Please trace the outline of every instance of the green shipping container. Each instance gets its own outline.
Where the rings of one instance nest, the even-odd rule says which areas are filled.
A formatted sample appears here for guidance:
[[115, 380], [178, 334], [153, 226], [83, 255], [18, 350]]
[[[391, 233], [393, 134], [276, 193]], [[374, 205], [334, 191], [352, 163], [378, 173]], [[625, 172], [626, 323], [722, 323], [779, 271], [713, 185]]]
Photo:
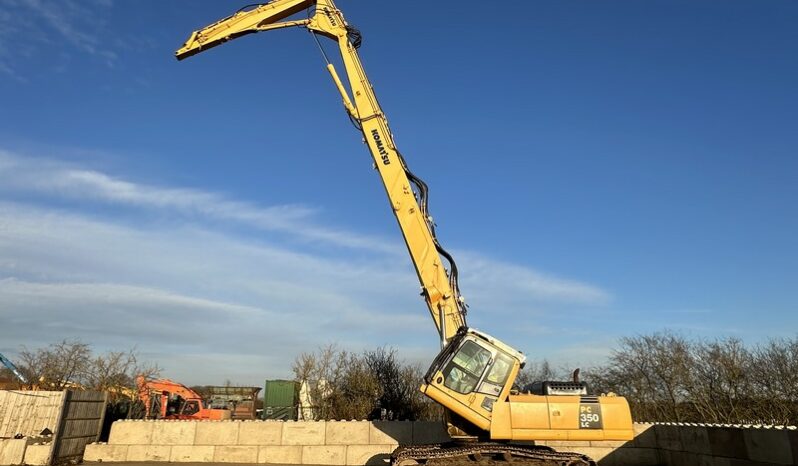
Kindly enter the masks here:
[[294, 407], [264, 407], [263, 412], [263, 419], [266, 420], [284, 420], [282, 421], [296, 420], [297, 416], [297, 409]]
[[268, 380], [265, 382], [264, 399], [264, 407], [295, 407], [298, 403], [298, 393], [299, 387], [298, 382], [286, 380]]

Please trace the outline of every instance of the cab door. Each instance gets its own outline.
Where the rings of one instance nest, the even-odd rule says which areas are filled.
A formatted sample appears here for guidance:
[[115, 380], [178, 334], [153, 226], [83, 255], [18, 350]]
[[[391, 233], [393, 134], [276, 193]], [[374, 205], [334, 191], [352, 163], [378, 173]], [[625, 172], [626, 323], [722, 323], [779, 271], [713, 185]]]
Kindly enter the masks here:
[[512, 358], [482, 341], [466, 339], [454, 354], [432, 378], [425, 391], [426, 394], [451, 410], [483, 429], [489, 430], [493, 404], [499, 397], [502, 392], [507, 378], [513, 366]]

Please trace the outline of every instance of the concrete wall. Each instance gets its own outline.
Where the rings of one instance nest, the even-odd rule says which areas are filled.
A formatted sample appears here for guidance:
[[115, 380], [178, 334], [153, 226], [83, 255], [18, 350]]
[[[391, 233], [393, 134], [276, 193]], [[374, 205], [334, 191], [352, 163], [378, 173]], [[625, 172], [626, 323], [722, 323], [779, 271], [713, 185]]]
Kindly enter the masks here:
[[[93, 444], [86, 447], [85, 461], [134, 461], [211, 462], [355, 465], [383, 464], [397, 445], [435, 443], [446, 442], [448, 438], [440, 424], [431, 422], [303, 421], [117, 421], [113, 426], [108, 444]], [[798, 465], [798, 431], [793, 428], [788, 429], [689, 425], [635, 424], [635, 440], [628, 442], [600, 441], [573, 441], [539, 442], [559, 450], [583, 453], [599, 461], [599, 466], [683, 466], [706, 465], [731, 466]]]
[[[17, 465], [24, 464], [44, 466], [48, 464], [52, 446], [52, 437], [46, 438], [37, 437], [39, 433], [46, 428], [53, 432], [57, 431], [59, 417], [64, 401], [64, 392], [44, 391], [5, 391], [0, 391], [0, 465]], [[24, 437], [20, 439], [13, 439], [19, 435]]]
[[398, 444], [440, 443], [449, 440], [441, 424], [436, 422], [300, 421], [142, 421], [131, 420], [114, 422], [108, 443], [87, 445], [84, 461], [150, 461], [195, 462], [270, 463], [328, 465], [351, 465], [384, 464]]
[[25, 438], [21, 439], [0, 439], [0, 465], [16, 465], [45, 466], [49, 464], [50, 457], [52, 449], [52, 444], [49, 439], [45, 442], [40, 441], [40, 439], [30, 438]]
[[561, 450], [576, 451], [587, 455], [598, 461], [600, 466], [695, 466], [702, 465], [735, 466], [798, 465], [798, 431], [794, 428], [758, 428], [750, 426], [732, 426], [685, 424], [635, 424], [635, 439], [630, 442], [589, 441], [553, 442], [537, 442]]
[[24, 463], [24, 455], [26, 447], [26, 439], [0, 439], [0, 464], [5, 465], [18, 465]]
[[9, 438], [19, 434], [26, 436], [36, 436], [45, 428], [55, 431], [64, 397], [64, 392], [44, 391], [15, 391], [0, 391], [0, 438], [5, 437]]

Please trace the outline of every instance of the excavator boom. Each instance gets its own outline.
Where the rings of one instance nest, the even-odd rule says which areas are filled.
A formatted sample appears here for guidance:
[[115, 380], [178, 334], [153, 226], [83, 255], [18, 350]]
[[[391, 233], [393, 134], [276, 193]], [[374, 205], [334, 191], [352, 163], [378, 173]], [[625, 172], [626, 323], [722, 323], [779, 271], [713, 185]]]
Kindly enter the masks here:
[[[241, 9], [232, 15], [207, 26], [201, 30], [194, 32], [181, 49], [176, 52], [177, 59], [181, 60], [246, 34], [253, 33], [275, 28], [274, 24], [315, 4], [315, 0], [279, 0], [274, 2], [257, 5], [252, 9]], [[304, 21], [293, 21], [276, 27], [296, 26], [308, 23]]]
[[[335, 40], [339, 48], [349, 81], [351, 97], [340, 80], [334, 66], [328, 62], [327, 68], [342, 97], [345, 108], [361, 130], [371, 153], [403, 235], [417, 273], [425, 300], [444, 346], [465, 323], [465, 305], [459, 294], [456, 267], [452, 258], [440, 245], [435, 237], [433, 221], [427, 210], [427, 185], [410, 172], [396, 146], [387, 121], [361, 63], [356, 48], [360, 42], [359, 33], [348, 25], [331, 0], [276, 0], [245, 11], [241, 11], [192, 33], [189, 39], [176, 53], [177, 59], [183, 59], [234, 38], [261, 31], [294, 26], [304, 27], [313, 33]], [[307, 20], [280, 21], [308, 7], [316, 7]]]
[[14, 364], [1, 353], [0, 354], [0, 362], [8, 369], [24, 384], [28, 383], [25, 377]]

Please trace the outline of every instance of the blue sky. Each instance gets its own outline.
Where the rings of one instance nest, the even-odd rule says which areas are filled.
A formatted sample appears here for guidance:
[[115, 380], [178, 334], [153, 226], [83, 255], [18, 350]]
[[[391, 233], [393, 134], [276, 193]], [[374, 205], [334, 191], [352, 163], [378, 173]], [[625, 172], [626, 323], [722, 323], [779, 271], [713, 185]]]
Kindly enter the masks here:
[[[485, 7], [485, 2], [372, 2], [341, 0], [338, 5], [365, 37], [360, 54], [408, 163], [431, 186], [431, 207], [442, 243], [458, 257], [463, 293], [472, 307], [468, 323], [507, 341], [535, 358], [582, 367], [601, 361], [618, 337], [671, 329], [699, 338], [735, 336], [750, 342], [797, 335], [798, 196], [798, 4], [792, 1], [531, 1]], [[231, 2], [153, 2], [2, 0], [0, 4], [0, 351], [13, 357], [23, 344], [33, 348], [65, 338], [81, 338], [99, 350], [136, 347], [164, 367], [164, 375], [189, 383], [259, 383], [265, 377], [287, 377], [294, 356], [332, 341], [351, 351], [390, 344], [409, 360], [428, 363], [438, 343], [397, 228], [361, 138], [348, 121], [314, 42], [304, 30], [275, 31], [242, 38], [179, 63], [172, 56], [191, 32], [241, 7]]]

